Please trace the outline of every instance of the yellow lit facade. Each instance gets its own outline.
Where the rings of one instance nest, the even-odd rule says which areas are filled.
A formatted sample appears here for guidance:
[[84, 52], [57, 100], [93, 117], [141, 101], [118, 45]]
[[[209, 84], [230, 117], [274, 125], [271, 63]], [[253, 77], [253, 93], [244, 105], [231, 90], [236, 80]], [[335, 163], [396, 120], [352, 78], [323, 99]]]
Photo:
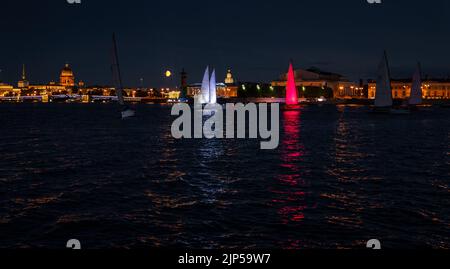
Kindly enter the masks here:
[[[316, 81], [296, 81], [296, 86], [298, 90], [304, 87], [328, 88], [332, 89], [334, 98], [341, 99], [357, 99], [364, 98], [363, 88], [358, 86], [359, 85], [353, 82], [339, 81], [334, 81], [318, 80]], [[274, 87], [286, 87], [287, 81], [274, 81], [270, 84]]]
[[[238, 86], [233, 85], [229, 85], [222, 83], [218, 83], [217, 86], [217, 97], [220, 98], [233, 98], [238, 96]], [[201, 84], [192, 84], [194, 85], [189, 85], [187, 88], [187, 94], [189, 97], [193, 97], [200, 94], [201, 92]]]
[[[299, 90], [304, 87], [328, 88], [332, 89], [334, 98], [341, 99], [349, 99], [364, 98], [363, 90], [358, 84], [349, 81], [339, 74], [327, 72], [321, 70], [316, 68], [305, 69], [298, 69], [294, 71], [297, 89]], [[272, 87], [286, 87], [287, 81], [287, 74], [282, 74], [279, 79], [271, 83]]]
[[[429, 80], [422, 83], [423, 98], [428, 99], [450, 99], [450, 81]], [[392, 90], [392, 94], [393, 98], [398, 99], [408, 99], [411, 93], [412, 81], [395, 81], [395, 80], [391, 82]], [[369, 99], [374, 99], [376, 94], [376, 82], [371, 82], [368, 86], [368, 93]]]
[[14, 87], [10, 85], [2, 83], [0, 83], [0, 96], [5, 96], [10, 94], [13, 93], [14, 89]]

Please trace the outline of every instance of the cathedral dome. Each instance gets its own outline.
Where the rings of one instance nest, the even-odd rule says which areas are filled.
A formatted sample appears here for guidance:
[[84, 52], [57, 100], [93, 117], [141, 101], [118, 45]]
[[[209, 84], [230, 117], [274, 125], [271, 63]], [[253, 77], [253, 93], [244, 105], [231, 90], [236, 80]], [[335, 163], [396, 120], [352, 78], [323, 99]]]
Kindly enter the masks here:
[[61, 76], [66, 77], [72, 77], [74, 76], [73, 73], [72, 69], [70, 68], [69, 64], [66, 64], [64, 68], [63, 68], [61, 72]]
[[66, 64], [64, 68], [61, 70], [60, 81], [60, 85], [63, 86], [67, 87], [71, 87], [75, 86], [75, 79], [74, 74], [72, 70], [69, 65], [70, 64]]

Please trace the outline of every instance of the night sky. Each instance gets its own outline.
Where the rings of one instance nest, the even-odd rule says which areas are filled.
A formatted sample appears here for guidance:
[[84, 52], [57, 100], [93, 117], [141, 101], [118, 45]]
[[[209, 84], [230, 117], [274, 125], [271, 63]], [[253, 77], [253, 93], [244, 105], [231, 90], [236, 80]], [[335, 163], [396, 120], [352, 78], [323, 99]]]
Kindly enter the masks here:
[[[382, 5], [369, 5], [366, 0], [293, 0], [261, 1], [249, 0], [207, 1], [199, 0], [183, 1], [117, 0], [111, 1], [85, 0], [79, 5], [70, 5], [64, 0], [2, 0], [0, 11], [0, 58], [1, 80], [15, 84], [19, 78], [22, 63], [26, 64], [30, 83], [45, 83], [57, 81], [61, 67], [67, 62], [72, 65], [77, 80], [84, 80], [88, 85], [99, 84], [104, 85], [111, 84], [111, 34], [116, 31], [124, 81], [127, 86], [139, 86], [139, 78], [144, 78], [145, 87], [175, 86], [179, 84], [179, 73], [184, 66], [189, 75], [189, 83], [200, 82], [206, 64], [216, 66], [219, 81], [223, 81], [226, 69], [231, 67], [236, 78], [241, 81], [255, 81], [270, 82], [287, 69], [289, 59], [293, 59], [296, 68], [318, 67], [328, 71], [341, 73], [353, 80], [361, 78], [373, 78], [383, 50], [387, 49], [394, 77], [408, 77], [413, 73], [416, 61], [421, 60], [425, 74], [444, 77], [450, 76], [450, 5], [447, 0], [384, 0]], [[169, 81], [163, 75], [168, 68], [177, 74]]]

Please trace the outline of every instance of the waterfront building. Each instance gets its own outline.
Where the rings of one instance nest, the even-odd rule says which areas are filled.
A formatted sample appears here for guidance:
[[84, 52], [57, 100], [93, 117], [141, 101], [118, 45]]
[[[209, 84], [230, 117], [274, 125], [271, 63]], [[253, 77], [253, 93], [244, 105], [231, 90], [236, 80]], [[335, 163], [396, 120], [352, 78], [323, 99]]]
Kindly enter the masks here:
[[[450, 79], [425, 79], [422, 83], [422, 90], [424, 99], [450, 99]], [[394, 99], [409, 99], [411, 94], [412, 80], [410, 79], [391, 79], [392, 91], [392, 95]], [[369, 81], [368, 88], [368, 95], [369, 99], [374, 99], [376, 94], [376, 81]]]
[[[28, 96], [47, 95], [72, 94], [72, 91], [75, 86], [75, 79], [74, 74], [72, 70], [67, 63], [62, 70], [60, 74], [59, 83], [53, 81], [46, 84], [30, 84], [26, 77], [26, 72], [25, 65], [22, 66], [21, 80], [18, 81], [17, 85], [17, 89], [13, 89], [12, 92], [16, 95]], [[85, 86], [81, 80], [78, 85], [80, 88]]]
[[[224, 83], [215, 83], [216, 85], [216, 94], [217, 98], [233, 98], [238, 96], [238, 87], [234, 82], [231, 72], [232, 71], [228, 69], [226, 78]], [[187, 90], [186, 92], [188, 97], [193, 97], [201, 94], [201, 91], [202, 83], [195, 83], [187, 86]]]
[[[305, 87], [330, 88], [333, 92], [334, 98], [341, 99], [347, 99], [364, 98], [363, 89], [356, 83], [350, 81], [340, 74], [323, 71], [317, 68], [313, 67], [305, 70], [303, 69], [298, 69], [294, 71], [294, 73], [297, 89], [301, 89]], [[274, 81], [271, 83], [272, 87], [286, 87], [287, 83], [287, 73], [282, 75], [281, 75], [279, 79]]]
[[[237, 97], [238, 95], [238, 87], [233, 85], [228, 85], [224, 83], [216, 83], [216, 89], [217, 97], [220, 98], [230, 98]], [[201, 92], [201, 83], [194, 83], [196, 84], [192, 84], [187, 87], [187, 94], [189, 97], [193, 97], [200, 94]]]
[[14, 87], [11, 85], [9, 85], [5, 83], [0, 83], [0, 96], [4, 96], [11, 95], [14, 91]]
[[46, 84], [38, 85], [31, 85], [26, 89], [22, 89], [21, 93], [25, 93], [27, 90], [31, 92], [35, 95], [53, 95], [64, 94], [68, 94], [67, 89], [65, 86], [58, 85], [53, 82], [48, 83], [50, 84], [44, 85]]

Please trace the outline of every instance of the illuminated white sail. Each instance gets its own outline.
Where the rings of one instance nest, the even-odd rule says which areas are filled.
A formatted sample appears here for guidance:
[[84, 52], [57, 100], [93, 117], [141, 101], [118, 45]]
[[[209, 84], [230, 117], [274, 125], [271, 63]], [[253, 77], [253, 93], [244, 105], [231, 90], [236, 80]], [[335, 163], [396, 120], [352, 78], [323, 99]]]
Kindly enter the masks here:
[[411, 94], [409, 101], [410, 106], [411, 105], [418, 105], [422, 104], [423, 99], [422, 94], [422, 86], [421, 71], [420, 64], [418, 64], [417, 68], [414, 74], [412, 83]]
[[209, 67], [207, 67], [205, 71], [201, 87], [201, 103], [205, 104], [210, 102], [210, 88], [209, 71]]
[[388, 61], [386, 52], [384, 52], [383, 57], [378, 69], [375, 102], [375, 107], [391, 107], [393, 104], [392, 93], [390, 73]]
[[217, 102], [217, 100], [216, 75], [215, 70], [213, 70], [210, 81], [209, 91], [209, 95], [210, 99], [209, 98], [209, 103], [214, 104], [218, 103]]

